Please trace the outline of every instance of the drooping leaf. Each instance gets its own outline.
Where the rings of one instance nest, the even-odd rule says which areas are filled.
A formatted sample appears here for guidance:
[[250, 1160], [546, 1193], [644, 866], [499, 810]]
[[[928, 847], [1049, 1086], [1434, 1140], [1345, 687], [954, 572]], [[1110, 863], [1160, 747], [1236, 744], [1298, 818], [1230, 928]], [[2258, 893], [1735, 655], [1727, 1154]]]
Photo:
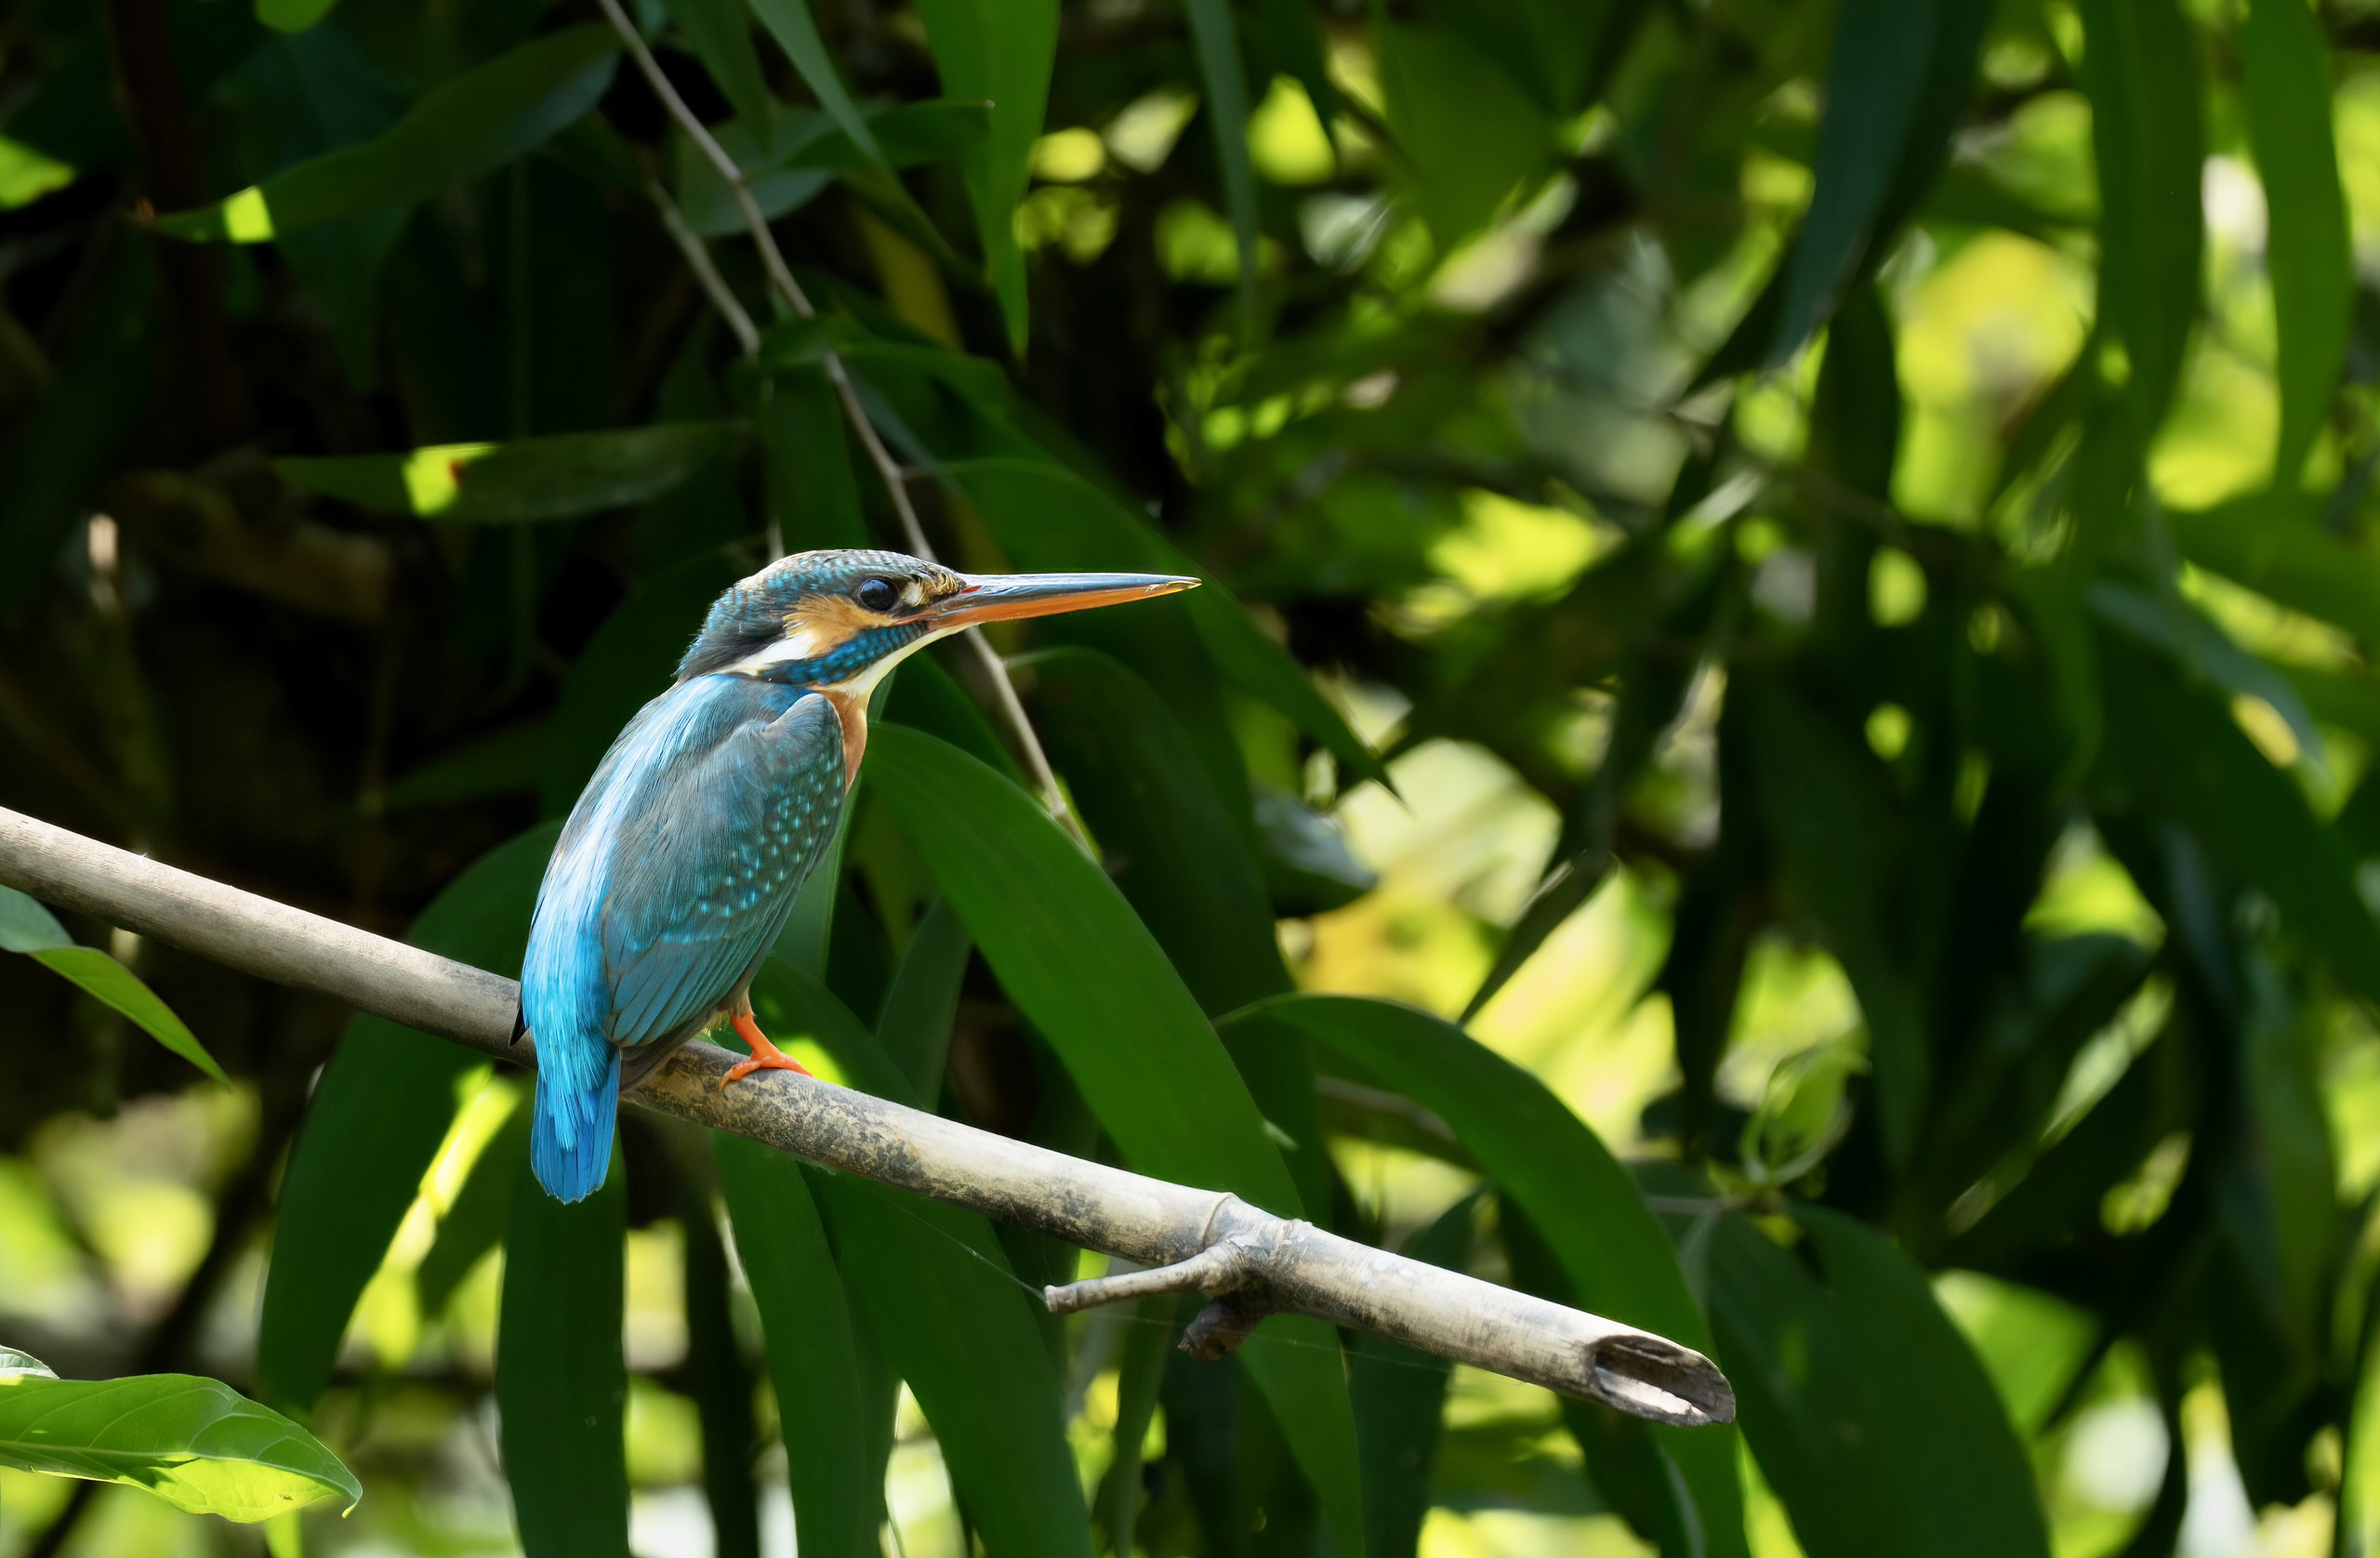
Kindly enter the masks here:
[[401, 455], [284, 459], [273, 462], [275, 471], [293, 485], [375, 510], [455, 522], [519, 523], [566, 519], [641, 502], [668, 491], [731, 445], [734, 429], [723, 424], [695, 423], [521, 439], [505, 442], [428, 446]]
[[784, 367], [773, 376], [759, 420], [766, 450], [771, 509], [787, 550], [865, 546], [867, 538], [841, 406], [821, 369], [807, 365]]
[[607, 1182], [587, 1200], [565, 1205], [547, 1194], [524, 1160], [516, 1172], [498, 1327], [496, 1387], [505, 1467], [522, 1546], [528, 1558], [628, 1558], [628, 1499], [624, 1438], [627, 1384], [622, 1329], [625, 1303], [626, 1170], [616, 1151]]
[[255, 10], [258, 20], [275, 31], [291, 33], [301, 33], [312, 28], [324, 19], [337, 4], [337, 0], [256, 0]]
[[2348, 347], [2354, 271], [2332, 117], [2333, 91], [2327, 41], [2315, 13], [2294, 0], [2251, 0], [2239, 29], [2241, 104], [2268, 206], [2267, 261], [2274, 296], [2282, 416], [2274, 470], [2275, 485], [2292, 487], [2323, 423]]
[[1475, 42], [1455, 20], [1436, 18], [1423, 23], [1390, 22], [1383, 18], [1381, 27], [1380, 68], [1387, 121], [1408, 162], [1416, 205], [1441, 254], [1449, 252], [1493, 218], [1507, 201], [1542, 173], [1555, 151], [1555, 125], [1552, 114], [1491, 50]]
[[2260, 697], [2281, 716], [2310, 762], [2320, 763], [2323, 747], [2312, 718], [2294, 684], [2279, 669], [2237, 644], [2215, 625], [2175, 596], [2161, 600], [2142, 590], [2109, 580], [2091, 586], [2088, 597], [2097, 616], [2128, 635], [2172, 656], [2188, 679], [2208, 682], [2231, 693]]
[[[714, 1534], [714, 1558], [760, 1558], [760, 1494], [754, 1465], [760, 1445], [755, 1408], [756, 1372], [745, 1356], [734, 1322], [731, 1261], [721, 1228], [710, 1176], [691, 1164], [681, 1193], [680, 1218], [683, 1239], [684, 1306], [688, 1334], [685, 1373], [687, 1393], [694, 1400], [701, 1430], [703, 1483]], [[686, 1157], [697, 1157], [700, 1146], [688, 1139]]]
[[[1292, 1025], [1365, 1080], [1400, 1093], [1441, 1118], [1495, 1182], [1524, 1208], [1554, 1249], [1580, 1307], [1708, 1352], [1710, 1334], [1668, 1242], [1630, 1177], [1601, 1142], [1537, 1078], [1436, 1017], [1378, 1000], [1293, 995], [1231, 1019], [1233, 1024], [1261, 1016]], [[1650, 1433], [1682, 1475], [1713, 1552], [1742, 1553], [1742, 1515], [1732, 1431], [1716, 1428], [1678, 1429], [1655, 1426]]]
[[389, 132], [370, 141], [314, 158], [205, 208], [156, 218], [157, 230], [181, 239], [260, 243], [306, 226], [387, 206], [417, 204], [452, 185], [492, 172], [529, 151], [592, 108], [610, 84], [620, 44], [608, 26], [587, 24], [547, 34], [461, 74], [426, 96]]
[[[318, 1083], [284, 1175], [259, 1325], [257, 1370], [260, 1393], [296, 1407], [311, 1407], [329, 1382], [339, 1341], [360, 1296], [398, 1231], [456, 1112], [458, 1086], [482, 1061], [468, 1050], [368, 1015], [354, 1018]], [[518, 975], [537, 886], [559, 825], [536, 828], [486, 855], [455, 880], [417, 919], [407, 938], [416, 945], [506, 975]]]
[[852, 96], [820, 33], [807, 0], [748, 0], [753, 12], [783, 49], [825, 111], [862, 153], [880, 165], [885, 160], [866, 118]]
[[528, 1150], [532, 1113], [525, 1101], [517, 1103], [495, 1135], [487, 1141], [438, 1224], [435, 1239], [414, 1274], [419, 1311], [426, 1318], [441, 1315], [453, 1294], [481, 1259], [500, 1243], [511, 1211], [513, 1189]]
[[764, 77], [743, 0], [665, 0], [669, 13], [726, 99], [744, 122], [760, 127], [765, 139], [774, 103]]
[[1033, 144], [1041, 133], [1057, 38], [1058, 7], [1054, 0], [922, 0], [919, 8], [945, 97], [992, 103], [990, 131], [982, 145], [962, 152], [961, 165], [993, 290], [1000, 304], [1012, 352], [1024, 355], [1027, 320], [1023, 256], [1015, 235], [1014, 212], [1025, 188]]
[[743, 1138], [716, 1134], [713, 1139], [738, 1256], [750, 1285], [767, 1340], [768, 1365], [778, 1400], [800, 1551], [830, 1558], [877, 1558], [883, 1511], [880, 1475], [871, 1477], [866, 1435], [853, 1431], [864, 1416], [863, 1394], [844, 1286], [800, 1163], [787, 1155]]
[[[1109, 495], [1062, 467], [1026, 459], [994, 457], [945, 465], [942, 472], [958, 481], [1019, 567], [1042, 570], [1082, 569], [1196, 573], [1194, 564]], [[1217, 671], [1239, 690], [1271, 706], [1339, 758], [1356, 776], [1388, 786], [1386, 769], [1316, 688], [1303, 668], [1261, 629], [1220, 586], [1211, 581], [1179, 597]]]
[[170, 1050], [187, 1060], [225, 1087], [231, 1085], [220, 1067], [178, 1016], [125, 966], [104, 952], [95, 948], [73, 946], [34, 951], [33, 958], [73, 983], [89, 996], [119, 1012]]
[[1723, 1217], [1711, 1244], [1712, 1306], [1747, 1437], [1810, 1558], [1890, 1558], [1894, 1555], [2047, 1555], [2048, 1540], [2031, 1472], [1991, 1381], [1937, 1301], [1923, 1273], [1871, 1229], [1822, 1208], [1797, 1209], [1815, 1273], [1739, 1213]]
[[17, 890], [0, 884], [0, 951], [25, 954], [73, 947], [75, 944], [55, 917], [44, 904]]
[[[1359, 1338], [1351, 1353], [1351, 1393], [1355, 1404], [1363, 1467], [1367, 1552], [1373, 1558], [1412, 1558], [1432, 1500], [1435, 1467], [1451, 1366], [1448, 1360], [1368, 1334]], [[1478, 1196], [1465, 1196], [1410, 1238], [1402, 1251], [1408, 1258], [1459, 1271], [1468, 1263]]]
[[[1179, 976], [1116, 887], [1024, 791], [957, 749], [896, 725], [872, 737], [866, 778], [924, 858], [1011, 997], [1054, 1048], [1094, 1114], [1135, 1168], [1183, 1182], [1230, 1190], [1255, 1204], [1291, 1216], [1301, 1200], [1248, 1090]], [[1275, 1411], [1343, 1546], [1360, 1543], [1353, 1422], [1329, 1330], [1281, 1316], [1241, 1352]]]
[[2201, 182], [2204, 146], [2197, 41], [2175, 0], [2086, 0], [2080, 6], [2086, 39], [2081, 75], [2092, 106], [2092, 131], [2100, 193], [2100, 303], [2131, 363], [2125, 395], [2136, 437], [2146, 441], [2161, 422], [2179, 378], [2185, 344], [2200, 310], [2202, 234]]
[[963, 922], [947, 902], [938, 900], [919, 921], [888, 991], [876, 1030], [879, 1045], [901, 1069], [919, 1099], [931, 1102], [939, 1093], [962, 979], [973, 947]]
[[1257, 257], [1257, 218], [1255, 184], [1247, 135], [1249, 98], [1231, 7], [1226, 0], [1185, 0], [1185, 10], [1206, 94], [1206, 108], [1215, 139], [1226, 205], [1239, 257], [1238, 286], [1245, 326], [1253, 328], [1253, 292]]
[[361, 1484], [344, 1465], [298, 1424], [213, 1380], [178, 1374], [139, 1376], [110, 1380], [62, 1380], [20, 1353], [8, 1355], [33, 1367], [0, 1370], [0, 1467], [140, 1487], [183, 1511], [253, 1524], [335, 1497], [351, 1509], [362, 1497]]
[[2186, 560], [2263, 593], [2281, 604], [2343, 627], [2369, 645], [2380, 645], [2380, 559], [2344, 541], [2321, 526], [2317, 499], [2294, 494], [2267, 493], [2201, 510], [2168, 510], [2163, 517], [2175, 544]]
[[[808, 1176], [866, 1327], [917, 1397], [943, 1448], [959, 1499], [995, 1555], [1090, 1554], [1090, 1521], [1064, 1438], [1057, 1381], [1020, 1284], [984, 1218], [842, 1174], [818, 1172]], [[784, 1035], [807, 1032], [829, 1052], [852, 1086], [912, 1103], [898, 1068], [823, 984], [774, 960], [755, 984], [755, 1004]]]

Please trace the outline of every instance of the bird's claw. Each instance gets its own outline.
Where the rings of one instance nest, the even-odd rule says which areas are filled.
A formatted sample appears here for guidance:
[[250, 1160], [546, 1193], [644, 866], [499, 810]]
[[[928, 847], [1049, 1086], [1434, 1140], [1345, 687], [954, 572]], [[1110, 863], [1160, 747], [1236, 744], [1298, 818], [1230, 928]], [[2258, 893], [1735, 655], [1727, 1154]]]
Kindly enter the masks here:
[[814, 1078], [814, 1075], [799, 1062], [782, 1051], [759, 1028], [748, 1011], [734, 1016], [732, 1025], [751, 1050], [749, 1057], [735, 1063], [720, 1080], [719, 1089], [723, 1092], [728, 1086], [763, 1069], [786, 1070]]

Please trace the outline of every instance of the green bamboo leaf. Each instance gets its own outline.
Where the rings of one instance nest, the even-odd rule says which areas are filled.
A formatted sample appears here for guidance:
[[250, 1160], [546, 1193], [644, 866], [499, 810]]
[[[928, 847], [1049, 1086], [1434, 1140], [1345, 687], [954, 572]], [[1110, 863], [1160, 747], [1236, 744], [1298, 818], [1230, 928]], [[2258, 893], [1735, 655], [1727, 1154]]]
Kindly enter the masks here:
[[1826, 317], [1855, 279], [1856, 267], [1870, 248], [1897, 169], [1908, 152], [1911, 129], [1928, 83], [1924, 66], [1949, 7], [1948, 0], [1844, 0], [1837, 14], [1814, 162], [1815, 187], [1807, 214], [1785, 268], [1786, 285], [1768, 355], [1772, 364], [1787, 359]]
[[2311, 812], [2302, 790], [2252, 744], [2229, 715], [2228, 700], [2182, 683], [2159, 661], [2126, 639], [2106, 633], [2100, 646], [2107, 684], [2105, 753], [2137, 802], [2195, 834], [2217, 862], [2267, 891], [2287, 923], [2323, 952], [2340, 976], [2368, 997], [2380, 997], [2380, 931], [2357, 889], [2352, 861], [2344, 841]]
[[[894, 725], [872, 738], [867, 780], [932, 870], [943, 892], [965, 921], [1005, 989], [1056, 1050], [1094, 1114], [1135, 1168], [1174, 1181], [1231, 1191], [1254, 1203], [1293, 1216], [1302, 1202], [1250, 1094], [1182, 980], [1116, 887], [1024, 791], [955, 748]], [[1353, 1419], [1329, 1329], [1273, 1321], [1242, 1353], [1345, 1549], [1361, 1547]]]
[[308, 31], [323, 20], [336, 6], [338, 0], [256, 0], [255, 10], [258, 20], [266, 26], [281, 33], [295, 33]]
[[711, 1175], [700, 1172], [699, 1147], [690, 1141], [678, 1206], [683, 1238], [684, 1308], [688, 1333], [684, 1387], [696, 1406], [701, 1432], [703, 1485], [714, 1532], [713, 1558], [760, 1558], [760, 1494], [754, 1467], [761, 1444], [755, 1408], [757, 1377], [745, 1356], [736, 1328], [732, 1263], [720, 1224]]
[[433, 1244], [416, 1271], [415, 1281], [419, 1311], [426, 1318], [441, 1315], [453, 1294], [481, 1259], [500, 1243], [510, 1214], [513, 1190], [521, 1164], [528, 1153], [533, 1111], [523, 1096], [494, 1136], [486, 1142], [439, 1223]]
[[1125, 1331], [1117, 1370], [1117, 1418], [1111, 1435], [1112, 1460], [1097, 1492], [1093, 1510], [1100, 1530], [1106, 1534], [1112, 1552], [1129, 1556], [1137, 1547], [1132, 1538], [1146, 1475], [1145, 1444], [1159, 1401], [1167, 1367], [1174, 1351], [1171, 1336], [1179, 1301], [1170, 1296], [1141, 1301], [1132, 1310], [1133, 1323]]
[[565, 816], [620, 731], [644, 704], [668, 688], [674, 668], [714, 600], [741, 577], [746, 564], [727, 550], [712, 549], [686, 559], [640, 585], [596, 629], [566, 679], [546, 741], [539, 799], [546, 815]]
[[[1543, 1234], [1568, 1277], [1574, 1302], [1708, 1353], [1711, 1334], [1686, 1287], [1675, 1256], [1631, 1178], [1596, 1136], [1536, 1077], [1435, 1016], [1379, 1000], [1293, 995], [1228, 1019], [1226, 1028], [1260, 1019], [1289, 1023], [1368, 1084], [1386, 1087], [1435, 1113]], [[1712, 1553], [1743, 1554], [1742, 1516], [1732, 1430], [1713, 1428], [1683, 1429], [1655, 1425], [1648, 1430], [1688, 1488]]]
[[[1089, 1518], [1066, 1443], [1058, 1384], [1025, 1287], [1011, 1272], [1000, 1244], [984, 1218], [845, 1175], [820, 1172], [810, 1182], [833, 1234], [836, 1254], [871, 1333], [916, 1396], [941, 1446], [960, 1502], [996, 1558], [1090, 1553]], [[781, 961], [771, 960], [754, 984], [755, 1004], [779, 1036], [807, 1033], [830, 1053], [849, 1086], [915, 1105], [899, 1068], [823, 984]]]
[[2321, 737], [2294, 684], [2280, 669], [2237, 644], [2216, 624], [2176, 595], [2159, 596], [2109, 579], [2089, 586], [2085, 594], [2098, 618], [2170, 656], [2188, 679], [2208, 682], [2230, 693], [2262, 698], [2279, 713], [2298, 742], [2303, 759], [2320, 770], [2324, 762]]
[[0, 951], [25, 954], [72, 947], [76, 944], [47, 907], [20, 891], [0, 884]]
[[866, 117], [855, 102], [820, 33], [807, 0], [748, 0], [751, 9], [783, 50], [830, 118], [866, 157], [882, 166], [886, 161]]
[[774, 139], [770, 131], [776, 105], [768, 88], [742, 0], [664, 0], [666, 8], [742, 122], [759, 128], [765, 147]]
[[866, 530], [840, 404], [820, 366], [793, 364], [773, 373], [758, 419], [764, 443], [771, 508], [785, 547], [792, 550], [866, 546]]
[[455, 522], [519, 523], [565, 519], [638, 503], [668, 492], [732, 446], [735, 429], [723, 423], [686, 423], [515, 440], [506, 442], [427, 446], [399, 455], [283, 459], [272, 462], [276, 473], [294, 486], [377, 510]]
[[140, 1027], [167, 1049], [188, 1060], [226, 1087], [230, 1079], [178, 1017], [131, 971], [104, 952], [77, 945], [45, 906], [20, 891], [0, 885], [0, 950], [30, 956]]
[[887, 993], [877, 1026], [878, 1042], [900, 1067], [921, 1102], [930, 1102], [939, 1096], [964, 973], [972, 951], [972, 943], [960, 918], [945, 900], [937, 900], [918, 923]]
[[213, 1380], [170, 1373], [92, 1381], [61, 1380], [22, 1353], [0, 1352], [0, 1467], [143, 1488], [181, 1511], [253, 1524], [334, 1498], [351, 1510], [363, 1494], [356, 1477], [299, 1425]]
[[2200, 310], [2202, 232], [2201, 183], [2204, 147], [2201, 73], [2194, 33], [2174, 0], [2082, 0], [2085, 42], [2081, 75], [2092, 106], [2093, 139], [2101, 197], [2099, 307], [2130, 358], [2125, 397], [2139, 439], [2155, 431], [2175, 391], [2188, 335]]
[[156, 229], [177, 238], [259, 244], [300, 228], [383, 207], [416, 204], [451, 186], [493, 172], [535, 147], [590, 110], [610, 84], [620, 42], [607, 26], [588, 24], [549, 33], [465, 73], [426, 96], [390, 130], [369, 141], [311, 159], [206, 207], [156, 218]]
[[2282, 416], [2273, 476], [2276, 486], [2293, 486], [2323, 422], [2343, 366], [2350, 332], [2354, 270], [2332, 115], [2332, 84], [2328, 47], [2320, 20], [2301, 0], [2251, 0], [2239, 31], [2241, 98], [2249, 137], [2266, 191], [2268, 209], [2267, 261], [2274, 295]]
[[[1035, 569], [1101, 568], [1194, 574], [1197, 566], [1138, 517], [1085, 479], [1052, 464], [1024, 458], [998, 456], [945, 464], [941, 471], [958, 482], [1018, 565]], [[1244, 693], [1271, 706], [1331, 752], [1357, 776], [1390, 787], [1386, 769], [1314, 685], [1304, 669], [1261, 629], [1221, 586], [1211, 581], [1178, 598], [1219, 674]]]
[[1256, 191], [1248, 140], [1249, 94], [1231, 8], [1226, 0], [1185, 0], [1185, 9], [1221, 165], [1225, 205], [1233, 228], [1239, 259], [1238, 287], [1244, 331], [1254, 331], [1254, 283], [1258, 254]]
[[1002, 310], [1012, 351], [1021, 357], [1026, 345], [1027, 311], [1023, 255], [1014, 230], [1014, 212], [1025, 190], [1033, 145], [1041, 133], [1057, 38], [1057, 0], [921, 0], [919, 7], [945, 98], [991, 103], [990, 132], [981, 144], [962, 151], [961, 172], [975, 216], [989, 280]]
[[777, 1397], [800, 1551], [825, 1558], [878, 1558], [883, 1503], [880, 1462], [871, 1468], [867, 1435], [855, 1431], [866, 1415], [846, 1290], [800, 1165], [791, 1157], [745, 1139], [715, 1133], [713, 1142], [738, 1253], [766, 1334], [769, 1369]]
[[2380, 646], [2380, 558], [2342, 539], [2320, 524], [2320, 500], [2307, 495], [2267, 493], [2202, 510], [2169, 510], [2164, 519], [2176, 547], [2186, 560], [2257, 591], [2283, 605], [2343, 627], [2368, 646]]
[[[1413, 1558], [1432, 1499], [1435, 1470], [1451, 1364], [1447, 1360], [1368, 1333], [1357, 1340], [1351, 1355], [1351, 1393], [1356, 1407], [1363, 1472], [1367, 1551], [1374, 1558]], [[1459, 1201], [1408, 1241], [1402, 1252], [1408, 1258], [1460, 1272], [1468, 1264], [1479, 1196], [1475, 1193]]]
[[1810, 1558], [2022, 1558], [2049, 1551], [2032, 1472], [1990, 1377], [1935, 1299], [1924, 1274], [1873, 1230], [1822, 1208], [1796, 1209], [1816, 1270], [1794, 1259], [1740, 1213], [1725, 1215], [1711, 1244], [1711, 1300], [1747, 1437]]
[[[257, 1344], [259, 1393], [299, 1408], [311, 1407], [331, 1378], [339, 1342], [357, 1301], [392, 1241], [456, 1115], [458, 1087], [483, 1062], [467, 1050], [368, 1015], [353, 1020], [318, 1082], [284, 1179]], [[484, 856], [449, 885], [413, 925], [411, 944], [509, 976], [517, 976], [538, 884], [560, 827], [557, 824], [536, 827]]]
[[34, 951], [33, 958], [73, 983], [89, 996], [119, 1012], [170, 1050], [187, 1060], [223, 1086], [231, 1085], [223, 1071], [187, 1026], [145, 984], [111, 956], [96, 948], [73, 946]]
[[524, 1160], [517, 1169], [507, 1236], [496, 1374], [501, 1447], [520, 1538], [526, 1558], [628, 1558], [624, 1422], [627, 1385], [622, 1327], [625, 1299], [626, 1173], [616, 1151], [612, 1172], [594, 1196], [568, 1206], [548, 1195]]

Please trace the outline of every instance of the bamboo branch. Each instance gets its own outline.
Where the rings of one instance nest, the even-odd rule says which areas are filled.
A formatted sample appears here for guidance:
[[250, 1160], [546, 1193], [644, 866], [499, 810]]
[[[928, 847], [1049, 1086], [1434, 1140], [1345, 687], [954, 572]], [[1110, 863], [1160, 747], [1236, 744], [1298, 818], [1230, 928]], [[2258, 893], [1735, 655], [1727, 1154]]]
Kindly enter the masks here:
[[[817, 311], [787, 264], [742, 169], [713, 137], [669, 81], [618, 0], [598, 1], [638, 68], [672, 119], [727, 185], [760, 256], [769, 283], [800, 317], [814, 318]], [[1007, 666], [978, 627], [959, 636], [985, 676], [998, 718], [1006, 725], [1028, 776], [1046, 808], [1079, 843], [1089, 844], [1017, 694]], [[935, 561], [908, 487], [913, 473], [894, 458], [866, 412], [840, 352], [830, 348], [824, 353], [823, 367], [849, 423], [885, 487], [911, 554]], [[656, 186], [673, 239], [685, 228]], [[697, 252], [701, 243], [688, 231], [679, 245], [690, 239]]]
[[[772, 1071], [722, 1092], [718, 1083], [735, 1057], [698, 1041], [680, 1049], [625, 1101], [702, 1126], [733, 1132], [807, 1159], [1006, 1220], [1155, 1269], [1047, 1291], [1044, 1298], [1058, 1314], [1148, 1291], [1196, 1291], [1220, 1296], [1183, 1344], [1205, 1353], [1226, 1350], [1268, 1313], [1304, 1314], [1665, 1423], [1705, 1424], [1733, 1419], [1732, 1388], [1709, 1359], [1663, 1338], [1273, 1216], [1229, 1195], [1178, 1185], [1046, 1150], [817, 1080]], [[270, 980], [317, 993], [504, 1061], [534, 1064], [533, 1041], [513, 1041], [519, 988], [512, 981], [111, 847], [0, 808], [0, 883]]]

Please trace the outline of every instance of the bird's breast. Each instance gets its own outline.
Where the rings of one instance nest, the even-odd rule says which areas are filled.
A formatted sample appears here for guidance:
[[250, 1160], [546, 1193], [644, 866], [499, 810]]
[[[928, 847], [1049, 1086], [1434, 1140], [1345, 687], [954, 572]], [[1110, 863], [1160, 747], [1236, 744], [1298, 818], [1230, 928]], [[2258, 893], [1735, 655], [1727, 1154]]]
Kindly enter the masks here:
[[855, 781], [866, 746], [867, 731], [866, 695], [832, 686], [817, 690], [834, 710], [840, 725], [843, 764], [843, 786], [846, 793]]

